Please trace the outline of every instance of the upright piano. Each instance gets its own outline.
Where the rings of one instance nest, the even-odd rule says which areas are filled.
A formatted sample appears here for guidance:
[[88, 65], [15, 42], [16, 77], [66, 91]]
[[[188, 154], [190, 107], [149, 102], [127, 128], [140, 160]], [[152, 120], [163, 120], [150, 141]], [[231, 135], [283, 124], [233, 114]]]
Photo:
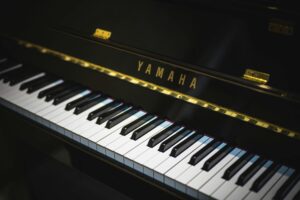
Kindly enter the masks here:
[[[190, 0], [98, 1], [94, 0], [84, 1], [22, 1], [10, 0], [1, 5], [0, 53], [0, 82], [1, 125], [13, 125], [15, 135], [30, 143], [34, 141], [31, 135], [32, 129], [39, 129], [35, 137], [44, 138], [49, 137], [64, 144], [72, 159], [72, 166], [96, 180], [106, 181], [104, 177], [115, 180], [108, 180], [117, 190], [129, 192], [134, 199], [148, 198], [252, 200], [263, 199], [300, 199], [300, 147], [300, 132], [299, 43], [299, 9], [293, 1], [273, 0], [234, 0], [218, 1]], [[23, 132], [19, 126], [21, 122], [30, 128]], [[19, 123], [12, 123], [10, 117], [18, 118]], [[104, 164], [108, 170], [99, 169]], [[3, 135], [12, 133], [1, 131]]]

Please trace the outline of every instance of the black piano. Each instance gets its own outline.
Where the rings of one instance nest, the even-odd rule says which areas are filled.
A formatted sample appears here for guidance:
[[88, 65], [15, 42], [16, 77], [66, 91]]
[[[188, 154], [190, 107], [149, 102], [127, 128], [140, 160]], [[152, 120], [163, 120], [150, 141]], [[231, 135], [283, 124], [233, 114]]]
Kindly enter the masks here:
[[196, 0], [88, 1], [21, 1], [11, 0], [1, 4], [0, 25], [0, 155], [1, 159], [0, 174], [0, 194], [8, 199], [91, 199], [216, 199], [237, 200], [300, 199], [300, 132], [299, 37], [300, 10], [293, 1], [273, 0], [239, 0], [216, 1]]

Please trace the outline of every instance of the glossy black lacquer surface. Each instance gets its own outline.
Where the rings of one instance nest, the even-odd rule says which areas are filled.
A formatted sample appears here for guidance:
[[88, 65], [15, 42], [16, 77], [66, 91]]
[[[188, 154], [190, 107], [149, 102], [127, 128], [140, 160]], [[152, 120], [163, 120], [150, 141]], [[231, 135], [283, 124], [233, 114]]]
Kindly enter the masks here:
[[[95, 63], [132, 76], [247, 114], [298, 132], [300, 128], [298, 122], [300, 118], [298, 73], [296, 68], [299, 64], [297, 46], [300, 40], [297, 32], [298, 14], [293, 6], [255, 1], [234, 1], [209, 3], [205, 1], [122, 1], [114, 0], [102, 2], [98, 1], [79, 2], [75, 1], [23, 2], [12, 2], [1, 15], [2, 31], [2, 47], [13, 57], [35, 66], [112, 95], [155, 114], [183, 124], [190, 128], [216, 137], [282, 162], [296, 166], [300, 156], [299, 141], [230, 117], [158, 93], [103, 74], [68, 63], [47, 55], [43, 55], [34, 50], [26, 49], [18, 45], [13, 38], [24, 40]], [[241, 79], [246, 67], [271, 74], [269, 85], [271, 89], [265, 89]], [[97, 27], [109, 30], [113, 33], [109, 41], [97, 40], [91, 36]], [[165, 71], [175, 71], [175, 78], [173, 82], [168, 81], [166, 77], [160, 79], [154, 76], [157, 66], [164, 67]], [[270, 22], [293, 28], [292, 34], [276, 33], [269, 31]], [[187, 76], [184, 86], [177, 83], [181, 73]], [[195, 88], [191, 88], [189, 84], [194, 76], [198, 79]], [[153, 68], [150, 74], [146, 74], [146, 68], [150, 63]]]

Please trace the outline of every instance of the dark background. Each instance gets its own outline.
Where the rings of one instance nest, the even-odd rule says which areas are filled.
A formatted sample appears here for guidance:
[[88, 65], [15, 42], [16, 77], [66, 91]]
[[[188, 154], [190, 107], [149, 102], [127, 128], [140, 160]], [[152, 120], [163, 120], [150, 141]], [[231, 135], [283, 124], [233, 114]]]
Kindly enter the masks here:
[[[247, 67], [272, 74], [270, 85], [288, 92], [299, 94], [298, 73], [299, 60], [298, 51], [299, 40], [297, 27], [299, 14], [297, 7], [290, 1], [139, 1], [57, 1], [17, 1], [13, 0], [2, 3], [0, 15], [0, 34], [6, 36], [20, 36], [38, 40], [45, 36], [32, 31], [41, 27], [60, 27], [88, 38], [97, 26], [113, 31], [112, 42], [145, 51], [193, 65], [196, 70], [205, 69], [240, 78]], [[170, 199], [179, 197], [159, 189], [160, 186], [154, 186], [143, 177], [138, 177], [111, 164], [104, 161], [94, 162], [95, 158], [83, 152], [63, 139], [54, 137], [51, 131], [45, 130], [13, 113], [1, 108], [0, 117], [0, 199], [124, 199], [159, 198]], [[105, 90], [115, 92], [115, 95], [124, 98], [130, 102], [138, 101], [131, 94], [139, 93], [135, 96], [144, 100], [151, 98], [157, 104], [140, 102], [145, 107], [162, 113], [166, 116], [187, 121], [194, 128], [204, 128], [204, 132], [226, 139], [228, 135], [234, 136], [234, 144], [245, 145], [258, 152], [274, 158], [279, 157], [295, 162], [299, 159], [295, 141], [287, 141], [276, 135], [276, 140], [272, 141], [273, 135], [238, 122], [218, 116], [207, 117], [207, 111], [197, 110], [190, 105], [185, 105], [181, 102], [152, 93], [142, 88], [136, 88], [110, 78], [77, 69], [73, 66], [63, 67], [63, 73], [72, 79], [81, 76], [81, 82], [90, 82], [100, 78], [99, 83], [114, 83]], [[284, 110], [289, 121], [274, 113], [272, 109], [265, 113], [261, 113], [257, 106], [253, 106], [256, 98], [241, 101], [238, 94], [229, 101], [235, 106], [261, 116], [272, 116], [278, 121], [284, 121], [298, 130], [299, 107], [290, 106], [293, 115], [289, 115], [289, 110]], [[268, 23], [274, 18], [293, 24], [295, 32], [292, 37], [268, 32]], [[53, 67], [45, 65], [44, 68], [58, 72], [60, 66]], [[266, 6], [278, 6], [280, 10], [269, 10]], [[55, 41], [48, 40], [43, 42], [54, 45]], [[35, 63], [34, 56], [26, 58]], [[207, 92], [205, 86], [200, 95]], [[249, 130], [248, 136], [241, 130]]]

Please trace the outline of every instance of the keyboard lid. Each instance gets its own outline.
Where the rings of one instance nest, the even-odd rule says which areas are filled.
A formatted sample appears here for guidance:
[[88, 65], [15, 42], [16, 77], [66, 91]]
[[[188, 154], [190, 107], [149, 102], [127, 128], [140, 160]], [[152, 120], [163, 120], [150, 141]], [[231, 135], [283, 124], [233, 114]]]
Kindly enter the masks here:
[[227, 6], [223, 7], [207, 4], [177, 2], [153, 1], [134, 1], [126, 2], [115, 0], [102, 4], [94, 2], [88, 3], [74, 3], [68, 11], [63, 13], [60, 20], [51, 21], [53, 26], [62, 27], [89, 37], [93, 34], [97, 27], [111, 32], [110, 41], [119, 44], [142, 50], [185, 63], [192, 64], [196, 70], [206, 69], [241, 79], [245, 79], [259, 85], [266, 85], [281, 90], [290, 95], [298, 95], [300, 90], [297, 80], [298, 75], [296, 66], [300, 64], [296, 49], [300, 41], [296, 31], [297, 20], [295, 16], [280, 10], [264, 9], [259, 10], [245, 5]]

